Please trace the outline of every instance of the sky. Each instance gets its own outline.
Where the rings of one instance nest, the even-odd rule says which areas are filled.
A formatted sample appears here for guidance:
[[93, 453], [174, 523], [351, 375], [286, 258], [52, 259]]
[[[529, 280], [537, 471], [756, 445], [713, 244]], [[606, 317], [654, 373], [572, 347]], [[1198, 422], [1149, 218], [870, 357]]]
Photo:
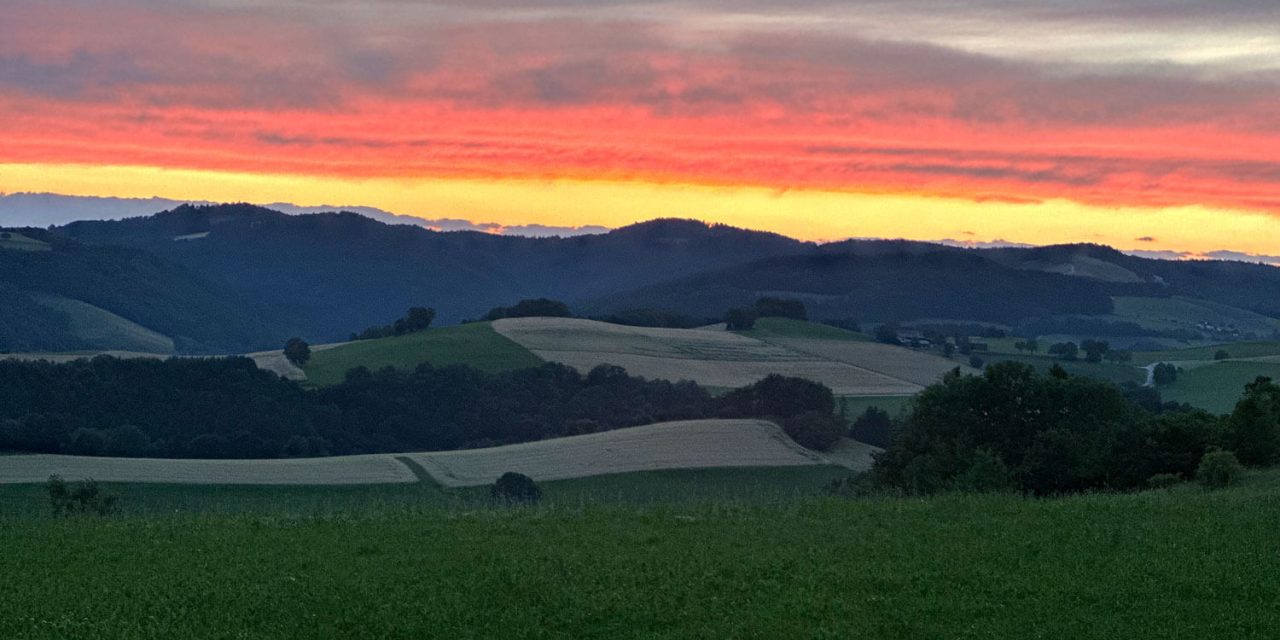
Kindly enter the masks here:
[[0, 0], [0, 191], [227, 201], [360, 204], [427, 218], [469, 219], [502, 225], [619, 226], [656, 217], [690, 217], [818, 240], [876, 237], [1022, 243], [1097, 242], [1131, 250], [1187, 255], [1271, 255], [1280, 253], [1280, 4], [1272, 0], [700, 0], [669, 2], [634, 0], [307, 0]]

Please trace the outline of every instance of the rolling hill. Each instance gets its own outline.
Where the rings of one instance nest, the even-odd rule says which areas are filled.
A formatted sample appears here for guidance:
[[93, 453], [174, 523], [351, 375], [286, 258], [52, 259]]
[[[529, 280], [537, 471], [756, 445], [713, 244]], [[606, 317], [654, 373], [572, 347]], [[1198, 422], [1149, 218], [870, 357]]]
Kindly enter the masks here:
[[351, 332], [401, 315], [410, 305], [436, 307], [440, 324], [478, 317], [491, 308], [524, 298], [542, 296], [577, 301], [657, 282], [674, 275], [698, 273], [769, 256], [812, 250], [811, 245], [779, 236], [690, 221], [659, 220], [602, 234], [567, 238], [520, 238], [472, 232], [438, 232], [408, 225], [389, 225], [352, 213], [290, 216], [256, 206], [181, 207], [155, 216], [117, 221], [76, 222], [60, 230], [83, 243], [126, 246], [156, 254], [237, 293], [256, 306], [266, 309], [288, 335], [299, 334], [316, 343], [345, 339]]
[[[1149, 338], [1175, 341], [1268, 338], [1280, 311], [1280, 269], [1263, 265], [1218, 261], [1171, 261], [1140, 258], [1090, 244], [1029, 248], [967, 249], [913, 241], [854, 240], [818, 245], [771, 234], [685, 220], [655, 220], [599, 234], [562, 238], [525, 238], [466, 231], [441, 232], [411, 225], [389, 224], [354, 213], [287, 214], [249, 205], [183, 206], [151, 216], [109, 221], [79, 221], [40, 236], [20, 232], [0, 248], [7, 255], [36, 254], [49, 237], [70, 238], [86, 251], [130, 252], [204, 282], [206, 292], [237, 301], [212, 316], [197, 304], [191, 308], [200, 315], [185, 323], [145, 318], [120, 300], [130, 298], [134, 307], [170, 306], [159, 291], [114, 291], [101, 279], [86, 278], [91, 292], [35, 289], [92, 305], [174, 340], [179, 351], [209, 350], [228, 345], [247, 345], [246, 351], [273, 348], [294, 334], [314, 343], [332, 343], [419, 305], [435, 307], [440, 325], [479, 317], [491, 308], [534, 296], [566, 300], [581, 315], [595, 317], [647, 309], [710, 319], [765, 294], [803, 299], [816, 319], [854, 319], [865, 322], [956, 321], [1031, 327], [1038, 335]], [[46, 332], [67, 336], [67, 318], [12, 291], [32, 289], [11, 283], [0, 294], [16, 312], [0, 312], [0, 327], [10, 335], [27, 335], [50, 347], [84, 348], [86, 341], [37, 337]], [[191, 292], [182, 283], [158, 281], [152, 289], [174, 287], [180, 297]], [[1200, 330], [1205, 324], [1231, 323], [1238, 333]], [[9, 340], [10, 348], [29, 348], [33, 340]], [[100, 346], [134, 349], [128, 342]], [[38, 313], [41, 323], [21, 320]]]
[[166, 353], [178, 350], [188, 353], [213, 353], [239, 350], [273, 339], [273, 325], [235, 294], [201, 279], [180, 266], [140, 250], [122, 247], [86, 245], [46, 231], [25, 228], [20, 234], [10, 230], [10, 242], [19, 235], [27, 245], [40, 245], [40, 250], [0, 248], [0, 350], [14, 351], [119, 349]]

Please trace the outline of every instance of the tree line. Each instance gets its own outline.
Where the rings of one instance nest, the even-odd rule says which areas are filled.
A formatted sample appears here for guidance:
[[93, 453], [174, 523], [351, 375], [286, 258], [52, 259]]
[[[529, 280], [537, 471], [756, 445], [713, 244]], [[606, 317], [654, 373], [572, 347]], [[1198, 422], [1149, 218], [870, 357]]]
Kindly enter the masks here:
[[[1246, 465], [1265, 466], [1280, 462], [1280, 386], [1265, 377], [1250, 384], [1232, 413], [1223, 417], [1187, 406], [1161, 402], [1156, 390], [1133, 387], [1127, 391], [1111, 383], [1066, 374], [1059, 366], [1042, 376], [1031, 366], [1013, 361], [990, 365], [980, 376], [967, 376], [955, 371], [920, 394], [892, 427], [892, 436], [881, 441], [887, 448], [876, 459], [872, 472], [862, 480], [874, 486], [915, 493], [1016, 490], [1040, 496], [1091, 490], [1122, 490], [1156, 486], [1168, 480], [1192, 479], [1202, 473], [1220, 473], [1224, 458], [1237, 459]], [[889, 415], [875, 409], [854, 423], [853, 434], [882, 438]]]
[[260, 369], [248, 358], [129, 360], [103, 356], [66, 363], [0, 361], [0, 449], [27, 452], [130, 456], [209, 458], [271, 458], [483, 447], [580, 434], [672, 420], [744, 417], [776, 419], [819, 446], [844, 429], [834, 416], [834, 399], [827, 387], [803, 380], [774, 377], [716, 398], [695, 383], [648, 380], [631, 376], [619, 367], [603, 365], [584, 375], [558, 363], [491, 375], [463, 365], [439, 368], [423, 364], [412, 371], [352, 369], [341, 384], [312, 391]]

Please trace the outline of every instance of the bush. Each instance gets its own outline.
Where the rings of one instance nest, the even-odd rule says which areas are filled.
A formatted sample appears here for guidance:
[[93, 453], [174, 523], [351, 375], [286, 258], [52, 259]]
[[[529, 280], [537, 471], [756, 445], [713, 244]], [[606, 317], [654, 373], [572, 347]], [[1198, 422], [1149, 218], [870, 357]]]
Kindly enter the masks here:
[[1214, 355], [1214, 360], [1220, 361], [1229, 359], [1230, 355], [1228, 351], [1224, 350], [1217, 350]]
[[109, 516], [115, 513], [118, 507], [118, 496], [104, 493], [93, 479], [87, 479], [78, 483], [68, 484], [59, 475], [50, 475], [46, 485], [54, 517], [81, 515]]
[[542, 494], [541, 490], [533, 479], [526, 475], [514, 472], [505, 472], [490, 488], [490, 497], [493, 501], [505, 504], [534, 504], [540, 501]]
[[1239, 480], [1243, 472], [1243, 468], [1235, 454], [1229, 451], [1213, 451], [1204, 456], [1196, 472], [1196, 479], [1204, 488], [1213, 490], [1226, 488], [1235, 485]]
[[1160, 386], [1166, 386], [1177, 381], [1178, 370], [1175, 365], [1167, 363], [1160, 363], [1155, 365], [1153, 370], [1152, 379], [1155, 385]]
[[295, 337], [288, 340], [284, 348], [284, 355], [290, 362], [297, 366], [301, 366], [308, 362], [311, 356], [311, 352], [308, 343], [299, 338]]
[[984, 448], [975, 450], [969, 462], [968, 468], [957, 476], [955, 483], [955, 488], [961, 491], [977, 493], [987, 493], [1008, 492], [1014, 490], [1015, 484], [1012, 473], [999, 456], [989, 449]]
[[845, 427], [839, 419], [831, 414], [818, 411], [812, 411], [782, 420], [782, 427], [789, 437], [800, 445], [813, 450], [825, 451], [835, 444], [845, 432]]
[[975, 369], [982, 369], [985, 365], [984, 359], [976, 355], [972, 355], [969, 360], [970, 366]]
[[850, 437], [861, 442], [882, 448], [888, 448], [892, 438], [893, 421], [888, 412], [878, 407], [872, 406], [867, 408], [865, 412], [855, 420], [849, 432]]

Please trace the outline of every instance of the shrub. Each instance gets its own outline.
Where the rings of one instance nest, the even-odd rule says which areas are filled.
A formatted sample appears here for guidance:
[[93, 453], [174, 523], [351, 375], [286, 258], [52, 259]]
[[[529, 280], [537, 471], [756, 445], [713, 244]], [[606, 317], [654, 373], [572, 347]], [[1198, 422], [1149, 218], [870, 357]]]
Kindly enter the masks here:
[[295, 337], [288, 340], [284, 348], [284, 355], [290, 362], [297, 366], [302, 366], [311, 358], [311, 352], [308, 343], [299, 338]]
[[984, 359], [976, 355], [972, 355], [969, 360], [970, 366], [975, 369], [982, 369], [985, 365]]
[[1243, 472], [1243, 468], [1235, 454], [1229, 451], [1213, 451], [1204, 456], [1196, 472], [1196, 479], [1204, 488], [1214, 490], [1228, 487], [1237, 483]]
[[1167, 363], [1160, 363], [1155, 365], [1152, 376], [1153, 383], [1159, 386], [1165, 386], [1176, 382], [1178, 374], [1178, 370], [1175, 365]]
[[1152, 476], [1147, 480], [1147, 486], [1152, 489], [1169, 489], [1183, 482], [1183, 478], [1177, 474], [1169, 473], [1160, 473]]
[[1220, 361], [1229, 359], [1230, 355], [1228, 351], [1224, 350], [1217, 350], [1214, 355], [1214, 360]]
[[59, 475], [51, 475], [46, 483], [46, 487], [54, 517], [81, 515], [109, 516], [115, 513], [118, 507], [118, 496], [104, 493], [93, 479], [87, 479], [78, 483], [68, 484]]
[[542, 496], [542, 491], [533, 479], [526, 475], [514, 472], [505, 472], [490, 488], [490, 497], [493, 501], [505, 504], [533, 504], [539, 502]]
[[974, 451], [967, 469], [958, 475], [955, 482], [955, 488], [961, 491], [979, 493], [1011, 492], [1016, 486], [1011, 472], [998, 455], [989, 449], [983, 448]]
[[888, 412], [878, 407], [872, 406], [867, 408], [865, 412], [855, 420], [849, 432], [850, 437], [861, 442], [882, 448], [888, 447], [892, 437], [893, 421]]
[[813, 450], [824, 451], [828, 449], [838, 441], [845, 431], [843, 423], [836, 417], [831, 414], [818, 411], [812, 411], [782, 420], [782, 426], [787, 435], [800, 445]]

